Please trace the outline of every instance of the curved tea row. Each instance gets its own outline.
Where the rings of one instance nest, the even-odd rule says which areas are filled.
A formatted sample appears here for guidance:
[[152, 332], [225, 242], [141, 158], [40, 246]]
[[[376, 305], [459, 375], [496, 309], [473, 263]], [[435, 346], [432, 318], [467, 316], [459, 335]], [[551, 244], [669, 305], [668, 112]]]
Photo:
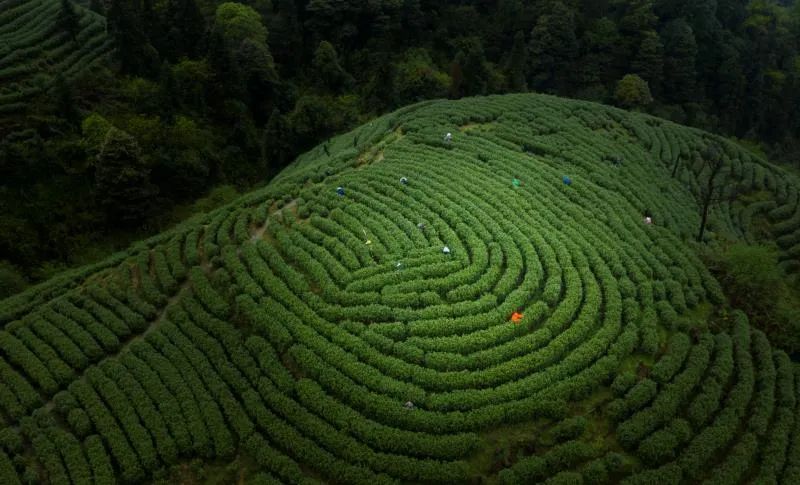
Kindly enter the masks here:
[[79, 30], [74, 37], [59, 27], [62, 4], [61, 0], [0, 0], [0, 113], [9, 113], [23, 110], [30, 98], [50, 88], [58, 74], [68, 79], [75, 77], [103, 60], [112, 47], [106, 31], [106, 23], [103, 17], [75, 3], [74, 8], [78, 16]]
[[[260, 483], [465, 482], [481, 475], [503, 483], [613, 481], [676, 483], [723, 476], [726, 484], [751, 478], [789, 480], [797, 473], [795, 366], [738, 314], [729, 331], [711, 333], [694, 317], [706, 302], [721, 303], [725, 296], [690, 247], [699, 217], [691, 193], [702, 179], [701, 161], [670, 177], [675, 161], [702, 152], [711, 139], [696, 131], [595, 105], [532, 94], [416, 104], [356, 129], [305, 155], [270, 185], [208, 215], [199, 216], [100, 265], [0, 303], [0, 476], [3, 482], [138, 482], [192, 457], [227, 459], [244, 452], [260, 467], [251, 477]], [[724, 145], [732, 169], [757, 190], [772, 191], [771, 205], [734, 205], [714, 213], [714, 228], [730, 228], [742, 238], [757, 237], [744, 221], [755, 216], [791, 221], [798, 211], [791, 178], [729, 145]], [[509, 456], [497, 456], [497, 429], [531, 428]], [[778, 221], [771, 228], [783, 238], [785, 264], [791, 265], [794, 225]]]

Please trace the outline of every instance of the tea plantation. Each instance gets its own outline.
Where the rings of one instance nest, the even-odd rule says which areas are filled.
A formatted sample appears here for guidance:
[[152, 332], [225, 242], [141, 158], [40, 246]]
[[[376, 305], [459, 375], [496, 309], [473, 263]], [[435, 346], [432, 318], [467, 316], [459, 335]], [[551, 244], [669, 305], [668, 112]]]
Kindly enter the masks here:
[[0, 115], [24, 110], [32, 97], [49, 89], [54, 84], [57, 74], [70, 79], [102, 62], [112, 47], [106, 33], [106, 20], [101, 16], [77, 4], [73, 5], [76, 17], [74, 36], [60, 24], [63, 9], [61, 0], [0, 0]]
[[694, 239], [700, 225], [699, 196], [708, 177], [707, 148], [717, 145], [728, 182], [739, 194], [712, 205], [708, 241], [775, 239], [781, 248], [781, 264], [790, 274], [800, 267], [800, 185], [797, 178], [723, 139], [651, 117], [584, 102], [539, 95], [510, 95], [419, 103], [378, 119], [309, 151], [264, 188], [95, 265], [65, 274], [0, 303], [0, 483], [138, 483], [169, 477], [169, 467], [199, 458], [220, 465], [238, 458], [244, 483], [627, 483], [800, 483], [800, 368], [734, 309], [722, 323], [707, 324], [710, 307], [725, 305], [721, 286], [700, 260]]

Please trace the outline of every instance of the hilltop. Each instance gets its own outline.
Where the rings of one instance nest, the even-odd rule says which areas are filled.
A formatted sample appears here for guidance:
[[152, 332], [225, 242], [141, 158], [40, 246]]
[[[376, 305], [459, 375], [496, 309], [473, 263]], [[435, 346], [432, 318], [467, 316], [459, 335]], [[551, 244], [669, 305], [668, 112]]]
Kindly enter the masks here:
[[[0, 479], [3, 483], [172, 480], [186, 469], [172, 466], [200, 458], [214, 472], [256, 483], [530, 482], [566, 483], [795, 482], [800, 480], [800, 369], [739, 311], [728, 308], [722, 286], [699, 257], [702, 246], [774, 240], [784, 272], [795, 275], [800, 265], [800, 204], [796, 177], [724, 139], [653, 117], [581, 101], [529, 94], [424, 102], [404, 108], [329, 140], [304, 154], [266, 186], [91, 267], [71, 271], [0, 303]], [[705, 242], [697, 242], [709, 172], [720, 166], [714, 190]]]

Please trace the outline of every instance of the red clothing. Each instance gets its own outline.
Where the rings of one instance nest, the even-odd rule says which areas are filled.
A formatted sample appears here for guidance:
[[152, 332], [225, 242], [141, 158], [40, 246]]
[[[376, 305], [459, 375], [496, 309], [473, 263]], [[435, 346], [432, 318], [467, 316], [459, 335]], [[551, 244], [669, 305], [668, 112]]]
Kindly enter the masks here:
[[512, 322], [516, 323], [520, 323], [524, 315], [518, 312], [514, 312], [511, 317]]

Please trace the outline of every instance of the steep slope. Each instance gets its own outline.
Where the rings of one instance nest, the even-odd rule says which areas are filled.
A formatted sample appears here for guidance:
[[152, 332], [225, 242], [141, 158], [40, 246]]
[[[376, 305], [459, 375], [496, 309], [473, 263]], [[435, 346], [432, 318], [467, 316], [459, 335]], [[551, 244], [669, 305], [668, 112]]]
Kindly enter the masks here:
[[797, 179], [723, 140], [667, 122], [598, 105], [538, 95], [511, 95], [420, 103], [387, 115], [306, 153], [266, 187], [210, 214], [200, 215], [93, 268], [77, 271], [0, 303], [0, 482], [15, 483], [23, 477], [56, 483], [143, 481], [165, 466], [197, 457], [225, 462], [240, 453], [256, 464], [246, 472], [260, 483], [312, 483], [469, 482], [483, 477], [491, 482], [524, 483], [549, 479], [554, 483], [651, 483], [768, 481], [797, 482], [800, 471], [800, 414], [797, 397], [799, 368], [735, 311], [726, 329], [710, 332], [705, 321], [707, 306], [724, 302], [720, 287], [695, 254], [692, 241], [701, 221], [696, 197], [706, 179], [708, 145], [720, 146], [727, 174], [740, 188], [739, 198], [712, 208], [713, 238], [757, 239], [766, 231], [783, 246], [782, 263], [789, 272], [797, 268], [800, 210]]

